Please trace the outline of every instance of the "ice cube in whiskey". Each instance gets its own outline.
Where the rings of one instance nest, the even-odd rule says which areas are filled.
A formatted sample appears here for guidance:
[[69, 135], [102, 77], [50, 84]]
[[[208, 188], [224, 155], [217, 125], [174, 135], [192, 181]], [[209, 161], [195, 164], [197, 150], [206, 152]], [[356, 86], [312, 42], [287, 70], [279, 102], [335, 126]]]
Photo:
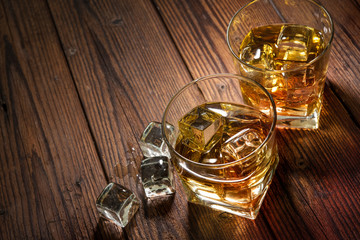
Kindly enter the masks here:
[[109, 183], [104, 189], [97, 199], [96, 206], [100, 214], [103, 218], [107, 219], [121, 227], [125, 227], [135, 214], [139, 207], [140, 203], [137, 197], [131, 191], [117, 183]]
[[278, 39], [276, 44], [278, 53], [276, 55], [276, 59], [280, 60], [302, 62], [308, 62], [308, 57], [309, 49], [308, 47], [314, 32], [313, 29], [299, 25], [283, 25], [279, 34]]
[[270, 70], [274, 68], [274, 62], [273, 57], [274, 55], [272, 46], [268, 44], [251, 44], [242, 49], [242, 51], [240, 54], [240, 59], [244, 61], [251, 65], [261, 69], [266, 69]]
[[212, 148], [221, 138], [222, 134], [222, 130], [223, 120], [221, 115], [215, 112], [211, 111], [201, 106], [195, 108], [183, 117], [179, 122], [179, 126], [180, 132], [182, 136], [182, 142], [191, 148], [202, 151], [206, 151]]
[[221, 153], [222, 151], [223, 156], [231, 156], [232, 160], [237, 160], [242, 158], [248, 155], [258, 148], [261, 144], [263, 142], [263, 138], [264, 138], [263, 134], [259, 132], [255, 129], [248, 128], [244, 128], [228, 139], [224, 142], [221, 148]]

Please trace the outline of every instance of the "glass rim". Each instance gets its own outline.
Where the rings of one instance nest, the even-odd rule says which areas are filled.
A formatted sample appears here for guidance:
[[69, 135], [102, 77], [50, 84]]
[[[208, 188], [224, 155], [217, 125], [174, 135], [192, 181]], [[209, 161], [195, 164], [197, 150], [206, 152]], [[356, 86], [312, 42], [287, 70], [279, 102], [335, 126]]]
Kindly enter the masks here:
[[232, 25], [234, 21], [237, 16], [241, 11], [254, 3], [260, 1], [258, 0], [253, 0], [242, 7], [233, 15], [228, 25], [226, 36], [227, 46], [231, 53], [236, 59], [236, 60], [249, 67], [257, 71], [273, 73], [283, 73], [295, 71], [300, 70], [306, 68], [316, 62], [329, 50], [333, 40], [334, 34], [334, 26], [333, 21], [331, 16], [324, 6], [312, 0], [303, 0], [312, 3], [316, 5], [322, 9], [326, 14], [329, 19], [331, 28], [331, 36], [329, 41], [325, 48], [319, 55], [309, 62], [299, 67], [293, 68], [286, 70], [272, 70], [259, 68], [249, 64], [241, 60], [237, 55], [233, 49], [230, 44], [230, 39], [229, 32]]
[[[249, 78], [242, 76], [238, 74], [224, 73], [220, 73], [222, 74], [217, 74], [207, 75], [199, 78], [188, 83], [178, 90], [174, 96], [170, 100], [166, 107], [162, 117], [162, 122], [161, 127], [162, 131], [162, 135], [167, 145], [176, 156], [185, 161], [200, 167], [209, 168], [222, 168], [237, 164], [239, 162], [245, 162], [250, 159], [256, 154], [270, 141], [271, 137], [275, 134], [277, 118], [276, 106], [272, 96], [262, 85], [255, 81]], [[188, 88], [199, 82], [200, 82], [215, 78], [221, 78], [219, 77], [228, 78], [236, 78], [243, 81], [252, 83], [259, 87], [269, 98], [273, 113], [273, 121], [271, 125], [270, 129], [265, 139], [260, 146], [259, 146], [253, 151], [249, 154], [232, 162], [228, 163], [216, 164], [208, 164], [196, 162], [189, 159], [183, 156], [175, 150], [169, 141], [165, 133], [166, 129], [166, 117], [169, 110], [172, 104], [180, 95], [183, 92]]]

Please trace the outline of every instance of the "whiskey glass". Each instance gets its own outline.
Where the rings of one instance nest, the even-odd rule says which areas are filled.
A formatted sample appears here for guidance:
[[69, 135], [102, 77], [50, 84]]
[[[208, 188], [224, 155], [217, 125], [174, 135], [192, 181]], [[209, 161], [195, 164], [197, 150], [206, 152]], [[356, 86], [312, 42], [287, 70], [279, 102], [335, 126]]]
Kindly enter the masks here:
[[[275, 137], [276, 113], [274, 101], [268, 91], [258, 83], [250, 79], [234, 74], [216, 74], [203, 77], [193, 81], [182, 88], [172, 97], [165, 110], [162, 121], [162, 129], [163, 137], [169, 148], [172, 162], [181, 180], [189, 202], [203, 205], [251, 219], [255, 219], [258, 213], [279, 162]], [[169, 132], [169, 125], [173, 126]]]
[[319, 128], [319, 120], [322, 104], [323, 93], [334, 31], [333, 21], [325, 8], [321, 5], [311, 0], [255, 0], [238, 10], [232, 18], [227, 29], [227, 43], [235, 63], [235, 69], [237, 73], [257, 81], [269, 91], [273, 97], [277, 108], [278, 127], [314, 129]]

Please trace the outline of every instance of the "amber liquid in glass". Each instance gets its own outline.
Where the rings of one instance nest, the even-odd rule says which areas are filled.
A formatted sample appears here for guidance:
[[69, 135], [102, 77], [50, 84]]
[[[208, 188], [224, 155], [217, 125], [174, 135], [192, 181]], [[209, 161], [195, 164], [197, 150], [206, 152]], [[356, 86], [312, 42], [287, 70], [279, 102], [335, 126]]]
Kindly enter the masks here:
[[175, 150], [184, 157], [194, 162], [205, 164], [204, 168], [192, 168], [181, 162], [174, 163], [185, 188], [191, 196], [189, 200], [196, 203], [213, 203], [210, 207], [221, 210], [225, 207], [229, 211], [234, 205], [245, 210], [238, 212], [234, 210], [235, 214], [254, 219], [257, 214], [278, 162], [276, 151], [269, 148], [261, 148], [271, 128], [272, 119], [262, 112], [248, 106], [221, 102], [209, 103], [198, 106], [185, 115], [179, 122], [180, 133], [176, 141]]
[[270, 25], [258, 27], [251, 30], [243, 40], [239, 50], [239, 56], [241, 60], [254, 67], [258, 68], [258, 70], [244, 65], [240, 65], [240, 73], [254, 79], [264, 86], [272, 95], [276, 104], [279, 118], [283, 115], [300, 116], [308, 116], [319, 113], [321, 105], [321, 99], [327, 66], [327, 61], [321, 58], [313, 63], [311, 62], [324, 51], [325, 45], [324, 37], [322, 32], [313, 28], [301, 25], [289, 24], [281, 25]]

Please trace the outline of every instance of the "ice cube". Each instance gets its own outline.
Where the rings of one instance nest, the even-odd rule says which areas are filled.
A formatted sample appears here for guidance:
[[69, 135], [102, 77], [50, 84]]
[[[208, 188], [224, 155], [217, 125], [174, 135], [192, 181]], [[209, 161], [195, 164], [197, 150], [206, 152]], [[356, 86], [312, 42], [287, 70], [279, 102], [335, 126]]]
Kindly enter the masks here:
[[[140, 139], [139, 144], [144, 156], [147, 157], [163, 156], [167, 156], [170, 157], [169, 149], [162, 136], [161, 123], [155, 122], [150, 122], [149, 124], [144, 131]], [[169, 131], [169, 133], [170, 139], [168, 140], [172, 141], [174, 130], [174, 126], [170, 125], [172, 124], [167, 124], [165, 129]]]
[[[207, 164], [217, 164], [222, 163], [218, 160], [220, 160], [220, 151], [221, 141], [218, 141], [213, 147], [208, 150], [204, 151], [205, 150], [200, 150], [193, 148], [190, 147], [184, 144], [178, 144], [176, 150], [177, 152], [186, 153], [186, 157], [187, 159], [191, 159], [191, 161]], [[182, 141], [182, 136], [180, 136], [179, 141]]]
[[168, 157], [164, 156], [160, 156], [154, 157], [144, 159], [141, 163], [141, 176], [142, 182], [145, 192], [147, 198], [150, 198], [174, 194], [175, 190], [173, 186], [173, 170], [169, 161]]
[[236, 161], [236, 164], [230, 165], [224, 169], [223, 173], [225, 178], [232, 179], [246, 178], [254, 172], [254, 168], [256, 168], [256, 159], [258, 159], [258, 155], [244, 159], [242, 158], [247, 156], [257, 149], [262, 143], [264, 138], [264, 135], [256, 129], [252, 128], [244, 128], [234, 135], [228, 139], [222, 144], [221, 151], [221, 155], [223, 163], [230, 163]]
[[227, 117], [224, 123], [224, 136], [225, 138], [228, 137], [235, 135], [242, 131], [242, 130], [251, 126], [252, 127], [260, 129], [265, 129], [270, 128], [269, 125], [271, 125], [271, 119], [265, 114], [255, 109], [248, 108], [246, 109], [241, 109], [234, 111], [230, 112], [229, 117]]
[[[303, 66], [305, 66], [306, 62], [295, 62], [279, 60], [276, 60], [276, 69], [286, 71], [282, 73], [283, 80], [287, 82], [286, 87], [289, 89], [294, 89], [301, 88], [305, 87], [306, 83], [306, 76], [307, 68]], [[287, 71], [288, 70], [293, 70], [291, 71]]]
[[308, 46], [308, 62], [312, 60], [318, 56], [323, 51], [325, 46], [324, 41], [324, 37], [322, 32], [314, 31], [313, 30], [313, 34], [309, 41]]
[[272, 46], [268, 44], [251, 44], [244, 48], [240, 54], [240, 58], [247, 63], [258, 68], [272, 70], [273, 68], [273, 57], [274, 55]]
[[[311, 96], [313, 91], [312, 86], [314, 85], [316, 76], [315, 75], [314, 65], [310, 65], [305, 67], [304, 68], [305, 62], [295, 62], [281, 61], [277, 60], [278, 70], [287, 70], [292, 69], [294, 70], [283, 72], [282, 75], [283, 78], [286, 83], [286, 94], [280, 94], [286, 97], [284, 102], [279, 104], [277, 103], [278, 108], [281, 104], [285, 103], [287, 107], [293, 108], [295, 105], [298, 109], [299, 105], [303, 105]], [[281, 99], [271, 92], [276, 97], [275, 101]], [[297, 70], [293, 69], [297, 68]]]
[[248, 128], [244, 128], [234, 135], [225, 141], [222, 146], [221, 149], [222, 156], [230, 162], [233, 161], [237, 160], [244, 157], [248, 155], [261, 145], [262, 141], [262, 139], [259, 133], [254, 129]]
[[97, 199], [96, 206], [101, 216], [122, 227], [125, 227], [131, 219], [135, 214], [139, 207], [140, 203], [137, 197], [131, 191], [124, 187], [116, 183], [109, 183], [104, 189]]
[[180, 131], [183, 137], [182, 139], [182, 143], [192, 148], [202, 151], [206, 151], [210, 149], [221, 139], [222, 133], [223, 117], [219, 114], [208, 110], [208, 109], [201, 107], [197, 107], [183, 117], [183, 118], [179, 120], [179, 125]]
[[270, 72], [266, 73], [264, 78], [260, 81], [258, 82], [260, 83], [271, 93], [275, 101], [280, 100], [284, 94], [284, 93], [286, 90], [286, 83], [283, 76], [283, 73], [277, 73]]
[[294, 61], [306, 62], [308, 59], [308, 55], [309, 51], [308, 46], [310, 39], [312, 38], [313, 32], [310, 28], [305, 28], [301, 26], [293, 25], [286, 25], [282, 27], [282, 28], [277, 40], [277, 50], [275, 58], [279, 60]]
[[220, 149], [221, 149], [221, 141], [218, 141], [213, 147], [213, 148], [201, 153], [200, 159], [201, 159], [200, 163], [207, 164], [221, 164], [225, 162], [222, 162], [222, 161]]

